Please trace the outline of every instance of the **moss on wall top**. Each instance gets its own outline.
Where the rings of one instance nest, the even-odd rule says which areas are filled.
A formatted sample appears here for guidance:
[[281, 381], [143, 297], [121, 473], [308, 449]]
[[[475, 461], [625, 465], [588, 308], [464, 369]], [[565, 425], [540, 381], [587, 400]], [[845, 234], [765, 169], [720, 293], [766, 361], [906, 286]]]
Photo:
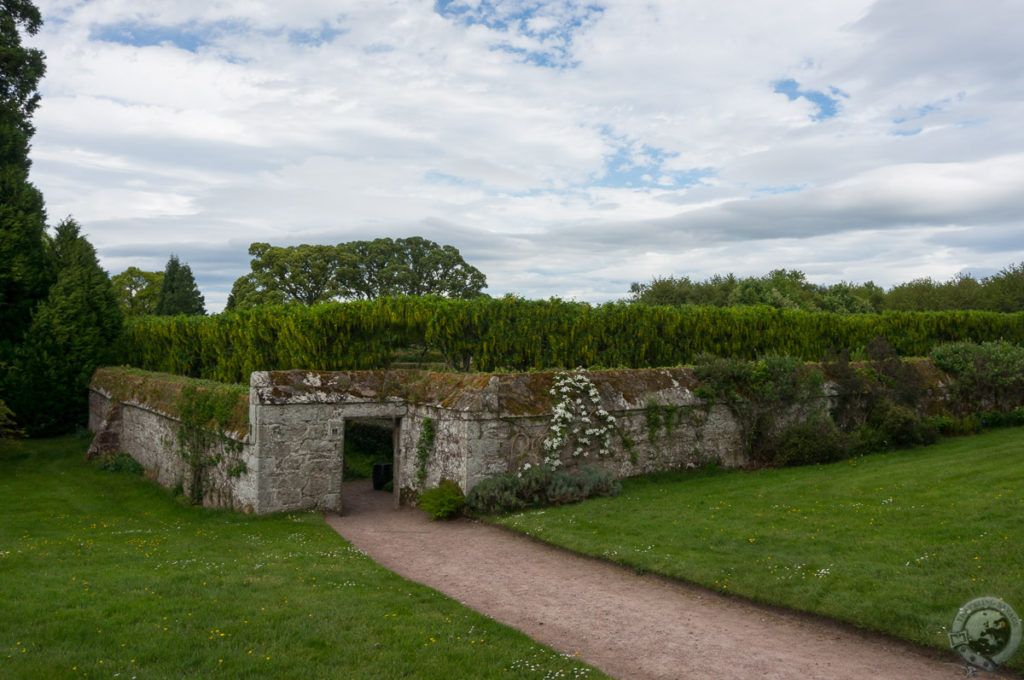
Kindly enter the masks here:
[[97, 369], [90, 383], [90, 388], [123, 402], [142, 404], [154, 410], [180, 420], [183, 389], [192, 387], [199, 391], [220, 393], [234, 398], [236, 403], [223, 424], [226, 430], [244, 438], [249, 432], [249, 389], [247, 385], [222, 383], [124, 367], [106, 367]]
[[[399, 402], [433, 406], [463, 412], [485, 411], [505, 417], [550, 415], [552, 405], [550, 392], [555, 372], [492, 374], [446, 373], [414, 370], [328, 371], [290, 370], [254, 374], [253, 385], [260, 403], [306, 403]], [[616, 409], [643, 408], [650, 397], [664, 392], [679, 395], [678, 388], [692, 390], [697, 384], [690, 368], [665, 369], [624, 369], [588, 371], [587, 374], [597, 387], [608, 407]]]
[[455, 410], [476, 410], [483, 405], [481, 395], [491, 382], [492, 376], [487, 374], [459, 374], [412, 370], [324, 371], [290, 370], [253, 373], [252, 384], [260, 403], [304, 403], [387, 402], [392, 401], [434, 405]]

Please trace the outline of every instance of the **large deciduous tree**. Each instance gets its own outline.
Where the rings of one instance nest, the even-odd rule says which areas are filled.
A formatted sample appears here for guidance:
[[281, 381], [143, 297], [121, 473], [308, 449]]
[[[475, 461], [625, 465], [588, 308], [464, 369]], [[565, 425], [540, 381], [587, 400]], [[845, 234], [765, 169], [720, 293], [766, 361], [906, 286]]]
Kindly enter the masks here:
[[308, 245], [277, 247], [264, 243], [253, 243], [250, 248], [252, 272], [235, 281], [226, 310], [240, 310], [262, 305], [294, 302], [311, 305], [336, 299], [364, 299], [400, 295], [436, 295], [453, 298], [469, 298], [481, 295], [487, 279], [478, 269], [466, 263], [457, 249], [448, 245], [442, 246], [421, 237], [402, 239], [381, 238], [370, 241], [353, 241], [334, 246]]
[[95, 368], [116, 360], [115, 349], [122, 328], [122, 316], [113, 287], [106, 273], [99, 265], [94, 248], [81, 234], [79, 225], [71, 218], [59, 225], [49, 242], [50, 258], [56, 273], [56, 279], [46, 298], [35, 311], [31, 324], [17, 353], [16, 369], [12, 375], [15, 388], [9, 392], [12, 407], [30, 435], [46, 435], [55, 434], [85, 423], [87, 404], [87, 387]]
[[155, 314], [156, 304], [162, 285], [164, 277], [164, 272], [147, 272], [133, 266], [111, 278], [122, 312], [127, 316], [136, 316]]
[[269, 305], [280, 305], [286, 302], [285, 294], [277, 287], [265, 288], [256, 274], [251, 273], [235, 280], [226, 302], [225, 311], [239, 311]]
[[257, 287], [265, 291], [280, 291], [285, 302], [298, 302], [309, 306], [336, 298], [341, 292], [337, 274], [341, 261], [346, 259], [346, 255], [338, 247], [323, 245], [303, 245], [287, 247], [275, 247], [265, 243], [252, 243], [249, 250], [251, 256], [252, 280]]
[[184, 315], [190, 316], [197, 315], [206, 315], [204, 299], [199, 290], [189, 265], [181, 263], [176, 255], [171, 255], [163, 275], [163, 280], [154, 310], [154, 314], [163, 316]]
[[339, 276], [347, 297], [371, 298], [389, 295], [438, 295], [444, 297], [466, 299], [479, 296], [486, 285], [486, 277], [482, 272], [465, 262], [457, 248], [449, 245], [442, 246], [421, 236], [402, 239], [383, 238], [372, 241], [358, 241], [338, 246], [354, 256], [349, 267], [339, 270]]

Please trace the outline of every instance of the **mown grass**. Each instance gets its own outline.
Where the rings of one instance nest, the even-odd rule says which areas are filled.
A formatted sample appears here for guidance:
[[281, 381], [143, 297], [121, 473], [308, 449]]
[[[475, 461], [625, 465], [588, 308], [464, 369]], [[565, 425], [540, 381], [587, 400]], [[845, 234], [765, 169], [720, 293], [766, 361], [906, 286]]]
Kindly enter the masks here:
[[[622, 496], [496, 518], [505, 526], [574, 551], [760, 601], [823, 615], [934, 647], [949, 649], [947, 630], [962, 604], [980, 595], [1001, 597], [1024, 614], [1024, 428], [948, 440], [930, 447], [872, 456], [830, 465], [748, 472], [669, 473], [624, 481]], [[1008, 665], [1024, 670], [1024, 653], [1018, 653]]]
[[408, 582], [381, 568], [340, 538], [314, 513], [257, 517], [190, 507], [140, 477], [101, 471], [81, 463], [87, 439], [69, 437], [17, 443], [0, 442], [0, 678], [310, 678], [605, 677], [596, 671], [563, 656], [427, 588]]

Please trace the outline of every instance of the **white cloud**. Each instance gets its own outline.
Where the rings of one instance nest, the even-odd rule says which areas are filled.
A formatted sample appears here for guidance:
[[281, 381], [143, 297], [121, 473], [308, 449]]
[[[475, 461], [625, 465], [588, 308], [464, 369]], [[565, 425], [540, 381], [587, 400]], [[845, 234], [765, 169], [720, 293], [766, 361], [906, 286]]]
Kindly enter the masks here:
[[[922, 6], [909, 0], [849, 0], [812, 4], [774, 0], [753, 4], [658, 0], [457, 2], [440, 12], [434, 0], [265, 2], [261, 1], [39, 0], [46, 24], [33, 42], [46, 51], [48, 68], [33, 146], [33, 179], [45, 194], [51, 218], [71, 213], [81, 221], [107, 267], [116, 272], [132, 264], [158, 269], [172, 251], [191, 264], [213, 309], [248, 266], [247, 243], [258, 239], [284, 244], [418, 234], [456, 246], [488, 275], [492, 292], [600, 300], [625, 296], [629, 282], [657, 275], [760, 274], [777, 267], [800, 268], [813, 277], [894, 283], [919, 276], [947, 277], [964, 269], [995, 271], [1024, 255], [1022, 172], [1024, 165], [1024, 10], [1018, 2], [993, 0], [982, 7], [946, 0]], [[837, 116], [815, 121], [820, 105], [774, 92], [775, 83], [789, 80], [837, 101]]]

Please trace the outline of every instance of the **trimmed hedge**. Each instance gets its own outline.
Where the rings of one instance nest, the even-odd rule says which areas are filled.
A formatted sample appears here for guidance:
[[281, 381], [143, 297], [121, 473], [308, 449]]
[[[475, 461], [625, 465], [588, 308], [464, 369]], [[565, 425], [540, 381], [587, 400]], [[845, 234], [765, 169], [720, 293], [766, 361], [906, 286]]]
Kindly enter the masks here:
[[620, 367], [639, 368], [688, 364], [703, 353], [752, 360], [768, 354], [785, 354], [808, 361], [818, 361], [830, 350], [848, 349], [861, 357], [875, 337], [885, 337], [900, 356], [927, 356], [935, 346], [954, 341], [982, 342], [1000, 340], [1024, 345], [1024, 313], [1005, 314], [975, 311], [933, 312], [893, 312], [865, 315], [820, 313], [762, 307], [654, 307], [638, 304], [612, 303], [596, 306], [559, 300], [525, 300], [513, 297], [454, 300], [432, 297], [402, 297], [320, 305], [268, 307], [205, 317], [145, 317], [128, 319], [120, 348], [123, 362], [151, 370], [229, 382], [246, 382], [251, 371], [299, 368], [315, 370], [358, 370], [388, 367], [402, 348], [420, 347], [438, 350], [453, 369], [490, 372], [582, 367]]

